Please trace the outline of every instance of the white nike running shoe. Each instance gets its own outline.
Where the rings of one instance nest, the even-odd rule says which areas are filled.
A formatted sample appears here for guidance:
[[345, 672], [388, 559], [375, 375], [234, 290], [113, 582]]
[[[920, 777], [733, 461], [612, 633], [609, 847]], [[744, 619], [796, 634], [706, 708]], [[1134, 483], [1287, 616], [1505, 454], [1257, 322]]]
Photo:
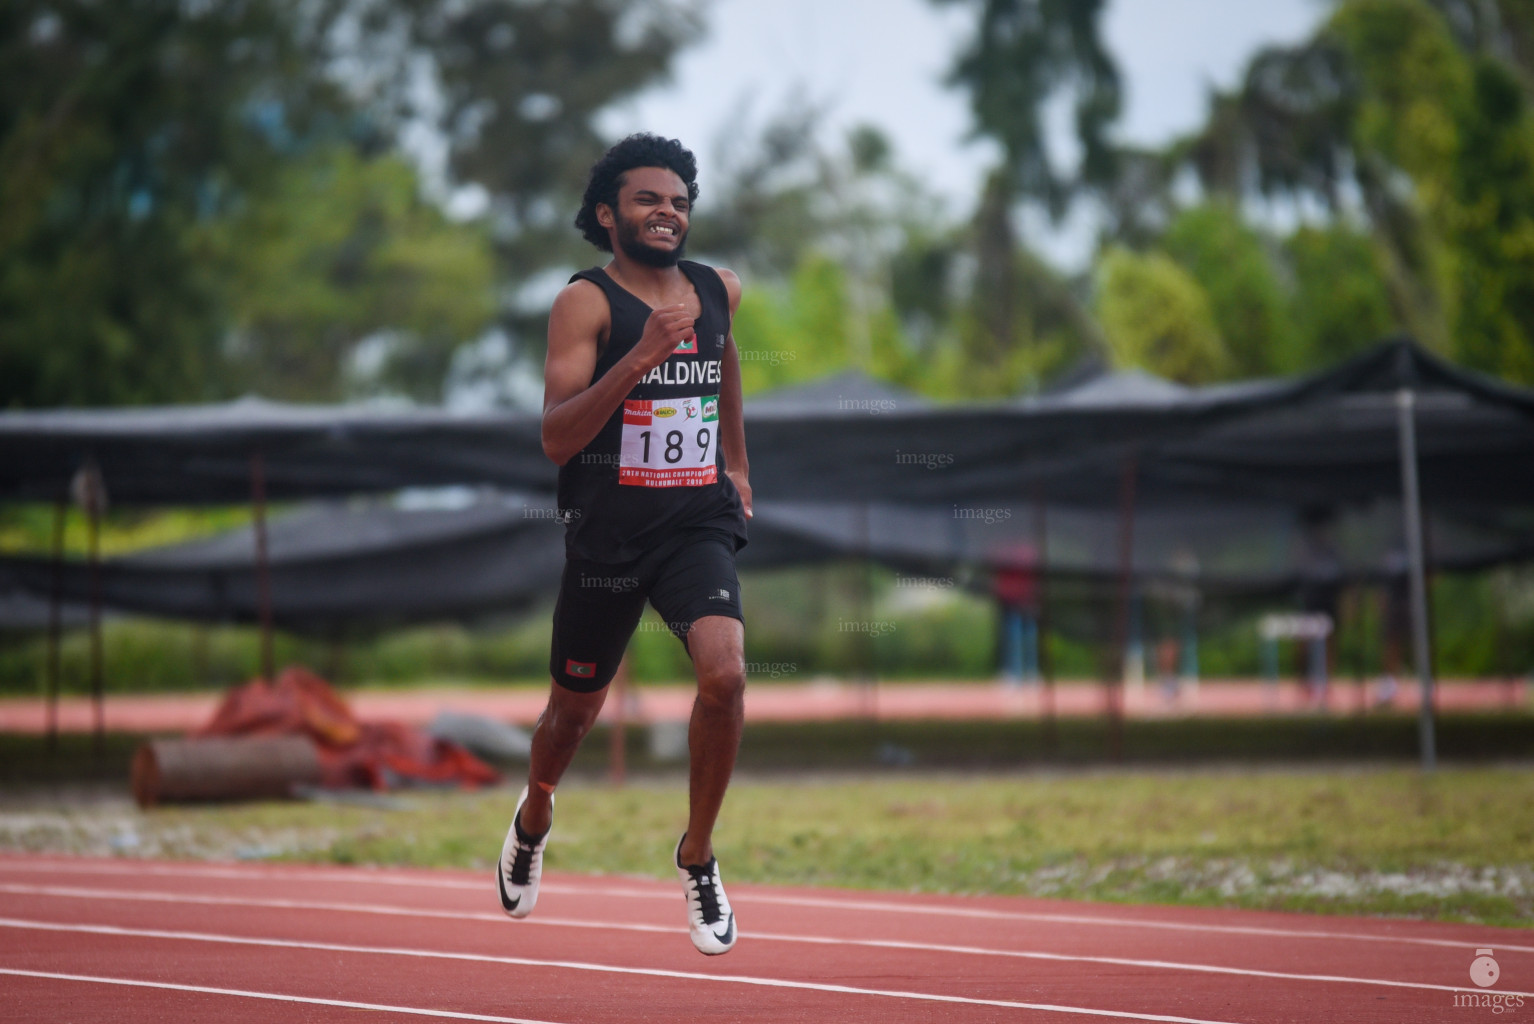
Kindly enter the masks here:
[[706, 955], [719, 955], [731, 951], [736, 941], [737, 933], [735, 916], [724, 890], [716, 859], [711, 857], [705, 865], [683, 866], [680, 861], [681, 840], [679, 840], [674, 858], [688, 908], [690, 936], [695, 947]]
[[526, 918], [533, 910], [537, 902], [544, 852], [550, 832], [535, 836], [528, 835], [520, 826], [520, 811], [528, 796], [528, 790], [525, 786], [519, 797], [510, 827], [504, 841], [497, 872], [498, 891], [503, 909], [513, 918]]

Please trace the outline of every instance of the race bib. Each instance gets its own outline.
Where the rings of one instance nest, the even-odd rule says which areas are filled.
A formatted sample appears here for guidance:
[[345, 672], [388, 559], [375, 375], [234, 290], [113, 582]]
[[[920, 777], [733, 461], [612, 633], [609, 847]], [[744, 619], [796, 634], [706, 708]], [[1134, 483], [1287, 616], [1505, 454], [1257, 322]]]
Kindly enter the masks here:
[[625, 400], [619, 467], [619, 484], [650, 487], [697, 486], [715, 483], [717, 476], [718, 396], [706, 396], [659, 400]]

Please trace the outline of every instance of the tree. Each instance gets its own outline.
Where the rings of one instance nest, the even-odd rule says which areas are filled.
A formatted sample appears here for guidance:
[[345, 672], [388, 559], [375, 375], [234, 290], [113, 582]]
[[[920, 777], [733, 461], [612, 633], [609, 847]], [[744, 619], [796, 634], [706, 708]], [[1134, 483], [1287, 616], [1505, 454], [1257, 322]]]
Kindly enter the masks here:
[[1296, 346], [1286, 298], [1268, 247], [1257, 231], [1243, 222], [1237, 209], [1229, 204], [1216, 202], [1193, 207], [1182, 212], [1164, 234], [1159, 246], [1199, 283], [1207, 297], [1227, 355], [1224, 372], [1236, 377], [1266, 376], [1299, 362], [1292, 354]]
[[[963, 4], [976, 12], [975, 33], [956, 59], [948, 80], [968, 92], [976, 135], [992, 138], [1002, 148], [1003, 160], [989, 175], [974, 222], [973, 254], [978, 266], [973, 314], [963, 332], [980, 365], [1016, 364], [1024, 378], [1034, 377], [1062, 359], [1061, 351], [1029, 351], [1044, 335], [1026, 328], [1033, 312], [1016, 284], [1021, 280], [1050, 289], [1049, 275], [1038, 276], [1039, 262], [1024, 257], [1014, 214], [1017, 202], [1039, 202], [1057, 221], [1083, 192], [1108, 187], [1117, 179], [1118, 152], [1108, 140], [1108, 129], [1119, 115], [1122, 99], [1118, 70], [1101, 39], [1100, 26], [1105, 0], [933, 0], [941, 4]], [[1083, 151], [1079, 167], [1070, 173], [1058, 167], [1045, 130], [1045, 109], [1059, 95], [1073, 96], [1077, 137]], [[1077, 349], [1090, 344], [1090, 338], [1077, 337], [1063, 347]]]
[[1483, 59], [1476, 63], [1472, 100], [1461, 121], [1461, 140], [1454, 164], [1451, 220], [1447, 232], [1455, 253], [1457, 295], [1456, 352], [1467, 365], [1528, 385], [1534, 385], [1534, 119], [1514, 77], [1503, 65]]
[[[213, 4], [176, 0], [17, 0], [0, 8], [0, 302], [0, 406], [211, 399], [258, 384], [279, 397], [337, 397], [357, 340], [368, 333], [393, 356], [384, 379], [420, 397], [435, 396], [450, 350], [472, 335], [484, 306], [482, 250], [493, 239], [503, 291], [502, 324], [542, 341], [543, 310], [527, 313], [516, 288], [551, 265], [585, 258], [569, 224], [587, 168], [606, 146], [596, 118], [609, 104], [662, 78], [677, 48], [696, 35], [701, 24], [691, 0], [471, 0], [447, 5], [430, 0], [230, 0]], [[454, 225], [415, 199], [422, 183], [379, 154], [423, 138], [446, 140], [446, 174], [426, 183], [435, 200], [470, 186], [488, 198], [488, 228]]]
[[[1100, 23], [1105, 0], [933, 0], [941, 4], [963, 4], [977, 10], [976, 33], [955, 62], [948, 81], [968, 91], [977, 133], [995, 139], [1005, 152], [1004, 177], [1016, 195], [1042, 200], [1058, 217], [1083, 185], [1101, 185], [1114, 178], [1115, 154], [1106, 133], [1121, 111], [1122, 93], [1117, 68], [1101, 40]], [[1063, 175], [1051, 155], [1044, 124], [1045, 103], [1063, 88], [1074, 94], [1076, 129], [1083, 151], [1079, 174]]]
[[275, 165], [282, 148], [326, 130], [327, 115], [337, 109], [333, 91], [304, 64], [299, 25], [285, 6], [264, 0], [195, 5], [172, 0], [126, 0], [108, 5], [81, 0], [13, 0], [0, 12], [0, 260], [0, 406], [152, 402], [213, 397], [224, 390], [218, 351], [220, 320], [216, 285], [189, 242], [192, 227], [222, 212]]
[[[1360, 217], [1375, 241], [1374, 259], [1392, 303], [1391, 321], [1428, 345], [1483, 369], [1521, 380], [1534, 380], [1534, 320], [1524, 314], [1534, 287], [1534, 147], [1534, 119], [1529, 112], [1534, 14], [1519, 0], [1342, 0], [1315, 38], [1295, 47], [1265, 51], [1254, 60], [1237, 95], [1216, 98], [1206, 130], [1186, 150], [1208, 189], [1238, 201], [1257, 191], [1299, 202], [1318, 199], [1339, 224]], [[1379, 317], [1360, 308], [1359, 335], [1379, 324]]]
[[500, 323], [531, 354], [541, 353], [547, 310], [528, 311], [518, 300], [517, 286], [554, 266], [577, 266], [589, 257], [585, 244], [570, 227], [589, 168], [612, 141], [599, 125], [600, 116], [615, 102], [665, 79], [676, 52], [702, 34], [698, 0], [462, 0], [448, 5], [434, 0], [326, 0], [327, 51], [332, 65], [347, 70], [361, 106], [394, 132], [420, 132], [446, 143], [446, 189], [476, 189], [485, 201], [501, 279], [509, 285]]
[[1157, 252], [1140, 255], [1121, 247], [1110, 247], [1098, 262], [1096, 311], [1103, 328], [1115, 367], [1138, 368], [1184, 383], [1202, 383], [1221, 377], [1228, 360], [1208, 298], [1198, 282], [1167, 255]]
[[[483, 332], [495, 314], [493, 258], [483, 229], [454, 223], [421, 196], [416, 174], [399, 156], [363, 157], [347, 146], [319, 151], [285, 165], [236, 213], [209, 226], [204, 235], [209, 261], [220, 270], [231, 329], [227, 350], [238, 379], [250, 390], [295, 400], [332, 401], [371, 389], [408, 395], [423, 401], [438, 402], [450, 355], [459, 344]], [[359, 357], [371, 354], [372, 372], [359, 370]]]
[[1291, 309], [1296, 331], [1296, 347], [1274, 369], [1286, 374], [1327, 367], [1400, 330], [1386, 283], [1385, 261], [1378, 242], [1368, 234], [1342, 221], [1319, 227], [1301, 227], [1284, 242], [1284, 254], [1293, 282]]

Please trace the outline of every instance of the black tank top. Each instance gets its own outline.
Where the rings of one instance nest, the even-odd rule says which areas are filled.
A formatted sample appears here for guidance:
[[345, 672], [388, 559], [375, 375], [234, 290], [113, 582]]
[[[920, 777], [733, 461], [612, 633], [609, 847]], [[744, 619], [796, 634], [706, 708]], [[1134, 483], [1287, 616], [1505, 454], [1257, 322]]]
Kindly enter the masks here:
[[[731, 329], [728, 295], [722, 279], [712, 268], [688, 260], [677, 264], [694, 287], [701, 305], [694, 338], [638, 382], [592, 441], [559, 469], [557, 504], [565, 520], [568, 555], [606, 563], [631, 562], [681, 529], [718, 528], [735, 536], [737, 549], [747, 541], [740, 494], [726, 475], [718, 428], [718, 405], [725, 340]], [[609, 337], [593, 371], [592, 383], [620, 361], [639, 340], [652, 308], [615, 282], [602, 268], [590, 268], [570, 278], [594, 283], [605, 293], [611, 311]]]

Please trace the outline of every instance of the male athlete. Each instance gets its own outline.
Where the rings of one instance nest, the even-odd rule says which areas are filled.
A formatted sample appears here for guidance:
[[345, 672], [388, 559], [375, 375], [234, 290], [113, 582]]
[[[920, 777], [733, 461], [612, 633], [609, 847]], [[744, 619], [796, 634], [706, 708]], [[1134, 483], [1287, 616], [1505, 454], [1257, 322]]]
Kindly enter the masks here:
[[498, 886], [503, 908], [516, 919], [534, 909], [552, 816], [555, 788], [597, 715], [647, 598], [688, 651], [699, 685], [690, 721], [689, 823], [673, 858], [687, 901], [691, 939], [698, 950], [711, 956], [728, 952], [737, 940], [735, 917], [722, 886], [711, 838], [735, 761], [744, 718], [743, 622], [735, 561], [751, 511], [738, 360], [730, 325], [741, 294], [737, 275], [681, 259], [697, 189], [695, 159], [679, 142], [641, 133], [620, 141], [593, 167], [576, 225], [595, 246], [613, 254], [609, 264], [577, 273], [555, 299], [549, 322], [542, 438], [545, 453], [559, 466], [558, 507], [566, 523], [566, 564], [553, 619], [550, 699], [533, 735], [529, 784], [522, 793], [499, 859]]

